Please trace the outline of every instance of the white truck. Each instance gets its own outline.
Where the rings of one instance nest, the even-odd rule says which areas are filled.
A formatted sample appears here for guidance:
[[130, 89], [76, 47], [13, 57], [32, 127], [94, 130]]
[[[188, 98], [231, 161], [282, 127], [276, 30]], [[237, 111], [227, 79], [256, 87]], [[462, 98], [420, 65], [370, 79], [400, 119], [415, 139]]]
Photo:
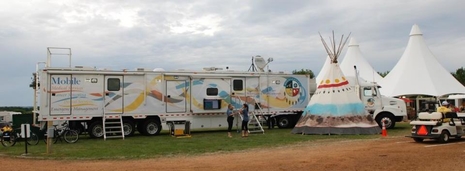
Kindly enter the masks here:
[[[36, 66], [38, 75], [36, 83], [38, 98], [40, 110], [34, 109], [38, 113], [37, 120], [43, 125], [48, 121], [70, 121], [70, 126], [77, 125], [84, 129], [82, 122], [86, 123], [88, 132], [91, 137], [102, 137], [107, 135], [107, 129], [116, 125], [109, 125], [109, 119], [119, 119], [121, 124], [116, 124], [125, 136], [133, 135], [136, 129], [141, 133], [148, 135], [157, 135], [162, 128], [167, 129], [179, 121], [190, 121], [190, 129], [211, 128], [222, 128], [227, 127], [225, 112], [228, 104], [233, 104], [235, 108], [240, 108], [242, 104], [246, 103], [250, 105], [252, 110], [259, 109], [258, 113], [266, 118], [271, 128], [275, 122], [279, 128], [292, 128], [300, 117], [316, 87], [316, 82], [307, 75], [296, 75], [281, 73], [263, 72], [263, 68], [266, 64], [259, 64], [260, 72], [240, 72], [228, 70], [220, 71], [216, 67], [206, 68], [202, 71], [166, 71], [158, 69], [150, 70], [139, 68], [132, 70], [115, 70], [97, 69], [93, 67], [86, 68], [81, 66], [71, 67], [71, 55], [69, 67], [61, 68], [50, 67], [51, 54], [49, 54], [44, 68], [40, 69]], [[365, 94], [361, 98], [368, 103], [366, 109], [373, 114], [377, 121], [385, 118], [389, 121], [387, 125], [391, 128], [406, 115], [405, 104], [402, 100], [382, 97], [377, 91], [378, 87], [372, 84], [363, 84], [358, 88]]]

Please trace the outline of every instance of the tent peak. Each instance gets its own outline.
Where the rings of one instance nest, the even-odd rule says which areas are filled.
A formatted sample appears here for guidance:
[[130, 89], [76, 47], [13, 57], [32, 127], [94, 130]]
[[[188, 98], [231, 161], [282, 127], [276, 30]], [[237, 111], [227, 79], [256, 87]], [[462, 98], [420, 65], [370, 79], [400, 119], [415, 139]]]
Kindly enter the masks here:
[[359, 45], [355, 38], [353, 37], [351, 37], [348, 45], [349, 47], [354, 46], [359, 46]]
[[418, 35], [422, 35], [422, 33], [418, 25], [416, 24], [415, 23], [412, 27], [410, 34], [410, 36]]

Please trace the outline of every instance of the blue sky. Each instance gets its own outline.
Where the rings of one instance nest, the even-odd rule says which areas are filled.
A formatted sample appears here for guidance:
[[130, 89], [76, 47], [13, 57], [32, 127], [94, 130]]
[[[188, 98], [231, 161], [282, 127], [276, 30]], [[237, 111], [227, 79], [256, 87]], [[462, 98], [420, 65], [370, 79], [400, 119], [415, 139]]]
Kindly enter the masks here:
[[[46, 47], [67, 47], [72, 49], [73, 55], [72, 64], [112, 69], [161, 68], [166, 70], [183, 69], [200, 69], [204, 67], [229, 67], [234, 70], [247, 70], [252, 56], [260, 55], [266, 58], [275, 58], [269, 68], [275, 71], [291, 71], [295, 69], [311, 69], [317, 74], [323, 65], [326, 55], [319, 38], [318, 31], [328, 38], [333, 29], [337, 35], [350, 33], [356, 38], [365, 57], [377, 71], [387, 71], [392, 69], [402, 54], [407, 44], [410, 30], [413, 24], [418, 24], [430, 49], [444, 67], [450, 72], [465, 65], [465, 54], [461, 48], [465, 45], [464, 4], [458, 0], [439, 1], [433, 0], [392, 0], [388, 1], [376, 0], [367, 1], [357, 0], [339, 1], [335, 0], [319, 1], [283, 0], [227, 1], [200, 0], [148, 1], [103, 1], [84, 0], [76, 1], [58, 0], [46, 1], [31, 0], [27, 1], [0, 1], [0, 61], [3, 65], [0, 69], [0, 106], [32, 106], [33, 92], [28, 86], [37, 61], [46, 61]], [[66, 59], [55, 59], [51, 66], [66, 66]]]

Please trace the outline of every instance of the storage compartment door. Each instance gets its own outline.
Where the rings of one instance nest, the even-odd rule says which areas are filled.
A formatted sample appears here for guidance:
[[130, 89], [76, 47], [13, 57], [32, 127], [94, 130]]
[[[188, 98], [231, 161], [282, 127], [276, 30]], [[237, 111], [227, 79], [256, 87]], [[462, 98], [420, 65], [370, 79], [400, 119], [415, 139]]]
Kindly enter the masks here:
[[170, 81], [166, 81], [166, 95], [165, 99], [166, 111], [168, 113], [182, 113], [186, 112], [186, 94], [189, 94], [188, 89], [186, 85], [189, 83], [185, 80], [178, 80], [174, 81], [168, 80]]
[[72, 76], [70, 75], [50, 75], [50, 89], [49, 87], [50, 92], [48, 92], [50, 103], [50, 115], [69, 115], [71, 114], [71, 110], [72, 104], [71, 105], [72, 95], [72, 90], [73, 84], [76, 84], [80, 81], [76, 80], [73, 80]]

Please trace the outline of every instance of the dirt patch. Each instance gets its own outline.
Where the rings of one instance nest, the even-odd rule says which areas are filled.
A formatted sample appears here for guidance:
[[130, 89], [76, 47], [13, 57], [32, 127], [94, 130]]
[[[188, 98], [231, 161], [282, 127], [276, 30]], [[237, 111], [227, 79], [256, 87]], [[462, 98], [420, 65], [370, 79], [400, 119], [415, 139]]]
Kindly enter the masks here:
[[456, 141], [446, 144], [441, 144], [434, 142], [415, 143], [412, 139], [403, 137], [391, 137], [387, 138], [365, 140], [331, 141], [320, 141], [303, 143], [296, 145], [279, 147], [267, 149], [257, 149], [239, 152], [206, 154], [195, 156], [179, 156], [163, 158], [136, 160], [48, 160], [28, 159], [17, 157], [8, 157], [2, 156], [1, 166], [2, 170], [72, 170], [83, 170], [87, 171], [96, 170], [207, 170], [323, 170], [343, 170], [347, 171], [382, 170], [446, 170], [450, 171], [461, 170], [465, 167], [465, 162], [462, 162], [465, 156], [465, 141]]

